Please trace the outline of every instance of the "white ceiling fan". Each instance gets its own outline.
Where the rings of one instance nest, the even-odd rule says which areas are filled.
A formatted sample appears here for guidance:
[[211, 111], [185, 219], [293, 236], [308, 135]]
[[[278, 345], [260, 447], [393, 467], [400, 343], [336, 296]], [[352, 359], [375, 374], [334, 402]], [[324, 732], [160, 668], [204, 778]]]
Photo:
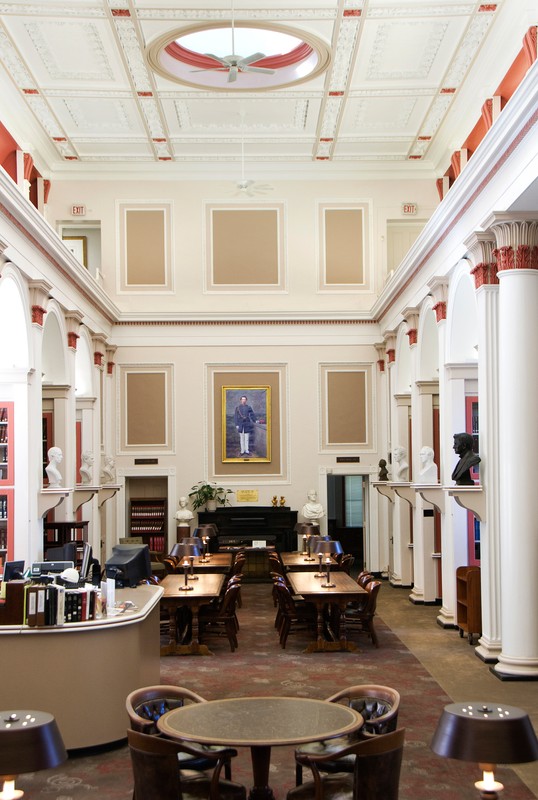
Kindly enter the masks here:
[[244, 137], [242, 133], [241, 138], [241, 178], [235, 183], [237, 191], [235, 193], [236, 196], [245, 195], [252, 197], [256, 194], [264, 194], [274, 189], [270, 184], [257, 183], [255, 180], [245, 178], [244, 147]]
[[231, 83], [236, 81], [239, 74], [244, 72], [266, 74], [274, 74], [277, 70], [262, 67], [250, 66], [265, 57], [265, 53], [257, 52], [249, 56], [243, 57], [235, 53], [235, 35], [234, 12], [234, 5], [232, 0], [231, 9], [231, 38], [232, 54], [222, 57], [209, 53], [203, 54], [217, 61], [220, 66], [210, 67], [203, 69], [192, 70], [192, 72], [202, 72], [215, 71], [228, 72], [227, 82]]

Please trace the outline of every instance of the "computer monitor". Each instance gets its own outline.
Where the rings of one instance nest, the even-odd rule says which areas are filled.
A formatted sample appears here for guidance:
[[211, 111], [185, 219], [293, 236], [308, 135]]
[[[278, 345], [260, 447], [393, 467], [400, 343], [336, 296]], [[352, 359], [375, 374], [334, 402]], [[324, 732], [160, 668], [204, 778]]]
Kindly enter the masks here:
[[17, 580], [23, 578], [24, 568], [25, 563], [23, 559], [19, 561], [9, 561], [5, 562], [2, 581], [6, 582], [12, 580]]
[[76, 564], [77, 562], [77, 542], [69, 542], [61, 546], [47, 548], [45, 554], [45, 561], [53, 561], [55, 562], [70, 561]]
[[81, 566], [80, 569], [80, 580], [86, 580], [88, 576], [90, 566], [92, 559], [92, 547], [86, 542], [84, 542], [83, 545]]
[[108, 578], [114, 578], [118, 587], [133, 587], [137, 585], [142, 581], [150, 578], [152, 574], [149, 547], [147, 544], [118, 544], [113, 547], [112, 553], [105, 565], [105, 573]]

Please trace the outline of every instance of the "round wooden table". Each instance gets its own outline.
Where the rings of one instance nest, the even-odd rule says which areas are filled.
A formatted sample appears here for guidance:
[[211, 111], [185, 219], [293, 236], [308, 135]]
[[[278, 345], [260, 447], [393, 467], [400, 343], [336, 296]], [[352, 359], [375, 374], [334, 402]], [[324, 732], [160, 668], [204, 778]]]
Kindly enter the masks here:
[[157, 723], [161, 732], [171, 738], [208, 744], [238, 747], [250, 747], [253, 773], [253, 787], [249, 793], [250, 800], [271, 800], [273, 793], [269, 785], [269, 769], [272, 746], [294, 745], [347, 735], [359, 729], [363, 723], [363, 717], [356, 711], [346, 706], [315, 699], [290, 697], [239, 697], [194, 704], [171, 710], [162, 716]]

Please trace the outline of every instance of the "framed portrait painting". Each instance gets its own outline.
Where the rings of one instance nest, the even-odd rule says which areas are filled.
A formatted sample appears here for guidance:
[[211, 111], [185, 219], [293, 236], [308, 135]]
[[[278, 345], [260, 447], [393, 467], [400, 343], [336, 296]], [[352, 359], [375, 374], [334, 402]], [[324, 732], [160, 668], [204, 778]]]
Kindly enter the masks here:
[[271, 462], [271, 386], [239, 386], [222, 386], [222, 462]]

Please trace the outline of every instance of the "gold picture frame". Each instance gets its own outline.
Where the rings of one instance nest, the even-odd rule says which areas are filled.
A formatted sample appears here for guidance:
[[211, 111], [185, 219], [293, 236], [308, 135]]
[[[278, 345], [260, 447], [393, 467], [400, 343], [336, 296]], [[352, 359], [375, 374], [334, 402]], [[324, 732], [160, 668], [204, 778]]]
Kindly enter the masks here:
[[86, 267], [88, 266], [87, 259], [87, 236], [63, 236], [62, 238], [67, 247], [74, 256], [82, 265]]
[[237, 462], [242, 463], [250, 463], [271, 462], [271, 387], [267, 385], [263, 386], [227, 385], [222, 387], [221, 411], [222, 415], [222, 444], [221, 459], [223, 463]]

